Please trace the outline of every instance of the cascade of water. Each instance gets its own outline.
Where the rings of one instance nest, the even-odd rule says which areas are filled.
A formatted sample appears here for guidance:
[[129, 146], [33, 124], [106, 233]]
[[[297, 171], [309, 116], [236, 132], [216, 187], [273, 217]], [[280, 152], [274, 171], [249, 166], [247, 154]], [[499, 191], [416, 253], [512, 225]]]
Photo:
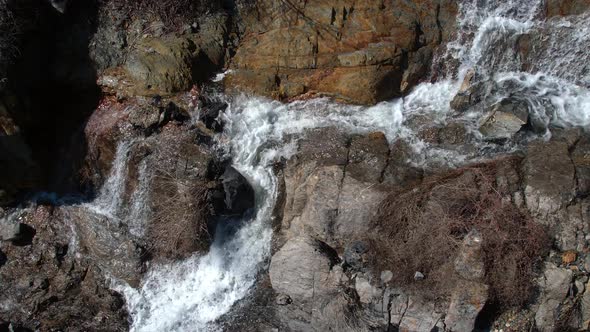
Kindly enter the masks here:
[[[306, 129], [331, 126], [337, 126], [352, 132], [383, 131], [390, 141], [402, 136], [412, 142], [415, 149], [425, 148], [424, 159], [429, 160], [433, 158], [452, 159], [458, 157], [436, 152], [418, 140], [406, 124], [407, 119], [419, 115], [428, 114], [435, 121], [444, 123], [451, 114], [449, 103], [468, 69], [475, 67], [480, 75], [497, 83], [496, 99], [517, 95], [533, 106], [532, 114], [544, 122], [567, 126], [590, 125], [590, 95], [585, 87], [576, 82], [588, 82], [587, 73], [574, 74], [574, 70], [562, 66], [579, 66], [582, 60], [576, 58], [577, 50], [588, 48], [589, 41], [584, 31], [588, 16], [540, 21], [543, 1], [513, 0], [506, 2], [471, 0], [461, 2], [457, 39], [448, 45], [447, 58], [456, 59], [459, 64], [457, 72], [449, 73], [438, 82], [422, 84], [405, 98], [369, 107], [344, 106], [320, 99], [283, 104], [259, 98], [238, 97], [230, 101], [230, 106], [223, 116], [227, 127], [219, 141], [227, 142], [234, 166], [249, 180], [256, 192], [256, 211], [250, 220], [244, 220], [240, 229], [231, 236], [220, 230], [209, 252], [203, 256], [195, 256], [181, 262], [151, 267], [138, 290], [117, 282], [114, 287], [124, 294], [132, 320], [132, 331], [214, 331], [214, 321], [227, 312], [235, 302], [244, 297], [255, 282], [258, 272], [269, 256], [271, 233], [270, 222], [277, 192], [277, 181], [271, 170], [272, 163], [280, 157], [288, 157], [297, 151], [295, 141], [283, 142], [286, 137], [296, 137]], [[536, 73], [523, 73], [510, 48], [505, 43], [521, 35], [545, 29], [568, 29], [573, 26], [581, 31], [567, 40], [552, 39], [549, 48], [540, 54], [551, 58], [537, 63]], [[571, 43], [569, 51], [561, 43]]]
[[106, 181], [101, 188], [97, 197], [94, 201], [85, 205], [90, 209], [97, 213], [113, 218], [117, 217], [121, 209], [127, 174], [127, 164], [129, 157], [129, 152], [134, 142], [132, 141], [123, 141], [118, 144], [112, 167], [109, 175]]

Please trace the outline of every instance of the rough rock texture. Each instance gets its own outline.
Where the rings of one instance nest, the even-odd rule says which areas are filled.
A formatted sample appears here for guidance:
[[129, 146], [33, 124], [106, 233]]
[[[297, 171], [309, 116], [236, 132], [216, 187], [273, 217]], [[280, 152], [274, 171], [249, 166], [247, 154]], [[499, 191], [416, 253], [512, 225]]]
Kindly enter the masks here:
[[258, 0], [251, 8], [255, 15], [242, 14], [256, 19], [248, 19], [241, 41], [231, 65], [232, 71], [226, 85], [277, 98], [291, 98], [306, 93], [329, 95], [341, 100], [355, 103], [370, 104], [405, 93], [419, 81], [428, 71], [433, 51], [439, 44], [449, 39], [453, 31], [453, 24], [457, 9], [454, 1], [395, 1], [391, 2], [357, 1], [289, 1], [281, 2]]
[[0, 322], [10, 322], [16, 327], [21, 327], [33, 330], [48, 330], [58, 329], [66, 331], [90, 330], [99, 331], [127, 331], [126, 314], [123, 301], [120, 296], [108, 288], [108, 282], [104, 277], [104, 270], [96, 263], [109, 261], [93, 255], [76, 256], [78, 243], [83, 246], [92, 238], [85, 235], [77, 242], [67, 219], [62, 216], [62, 211], [44, 205], [25, 211], [18, 220], [35, 232], [27, 242], [0, 242], [0, 249], [5, 256], [5, 261], [0, 268]]
[[570, 270], [559, 268], [549, 263], [545, 268], [543, 277], [540, 282], [542, 283], [541, 287], [544, 291], [541, 295], [539, 303], [540, 303], [535, 316], [535, 320], [537, 327], [540, 331], [554, 331], [558, 326], [558, 318], [555, 314], [559, 312], [559, 307], [565, 299], [570, 288], [570, 284], [572, 281], [572, 271]]

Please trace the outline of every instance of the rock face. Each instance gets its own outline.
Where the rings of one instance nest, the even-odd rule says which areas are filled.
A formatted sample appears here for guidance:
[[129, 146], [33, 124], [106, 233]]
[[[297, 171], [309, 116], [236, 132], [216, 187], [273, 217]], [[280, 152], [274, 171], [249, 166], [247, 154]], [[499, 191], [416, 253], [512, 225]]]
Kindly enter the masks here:
[[441, 43], [450, 38], [457, 9], [454, 1], [415, 1], [411, 3], [404, 1], [383, 2], [365, 1], [341, 1], [336, 4], [332, 1], [290, 1], [286, 3], [258, 0], [250, 9], [254, 14], [243, 13], [246, 18], [244, 35], [231, 64], [232, 72], [227, 82], [228, 86], [248, 90], [258, 94], [286, 99], [309, 93], [332, 96], [338, 99], [354, 103], [369, 104], [403, 94], [416, 84], [428, 71], [433, 51]]
[[[0, 242], [0, 250], [4, 253], [6, 261], [0, 268], [0, 322], [10, 322], [15, 329], [20, 328], [45, 330], [60, 329], [71, 331], [82, 329], [101, 331], [126, 331], [128, 327], [125, 319], [126, 315], [123, 301], [118, 294], [108, 289], [108, 281], [103, 278], [103, 270], [97, 262], [106, 262], [95, 255], [76, 256], [77, 244], [67, 218], [63, 217], [62, 212], [51, 207], [40, 206], [29, 210], [20, 216], [19, 220], [35, 232], [30, 244], [22, 245]], [[85, 246], [90, 238], [85, 233], [79, 244]], [[96, 251], [101, 247], [91, 247]], [[131, 261], [131, 256], [125, 259]]]

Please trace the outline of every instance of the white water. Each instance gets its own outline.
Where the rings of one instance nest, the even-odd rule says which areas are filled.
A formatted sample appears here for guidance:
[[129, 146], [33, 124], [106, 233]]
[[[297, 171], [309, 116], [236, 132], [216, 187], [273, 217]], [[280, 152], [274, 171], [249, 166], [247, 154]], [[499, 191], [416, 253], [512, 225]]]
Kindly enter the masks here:
[[[410, 125], [411, 119], [427, 115], [431, 121], [442, 124], [457, 117], [471, 125], [474, 130], [481, 114], [466, 114], [458, 116], [450, 109], [449, 103], [457, 91], [467, 70], [474, 68], [481, 78], [494, 81], [497, 87], [491, 100], [499, 100], [507, 96], [518, 97], [528, 102], [534, 116], [548, 124], [585, 127], [590, 125], [590, 95], [588, 89], [588, 73], [575, 71], [586, 58], [581, 59], [578, 50], [589, 47], [587, 16], [565, 18], [548, 21], [540, 20], [542, 1], [518, 0], [499, 2], [471, 0], [461, 2], [458, 39], [450, 45], [445, 58], [455, 58], [460, 65], [437, 83], [420, 84], [408, 97], [366, 108], [340, 105], [321, 99], [284, 104], [259, 98], [235, 97], [224, 115], [227, 130], [218, 138], [232, 156], [234, 165], [250, 182], [255, 189], [257, 199], [255, 215], [234, 233], [220, 231], [209, 253], [169, 265], [152, 266], [138, 290], [117, 282], [114, 287], [124, 294], [132, 320], [131, 331], [207, 331], [216, 330], [215, 320], [229, 311], [235, 302], [245, 297], [255, 282], [259, 271], [264, 268], [270, 253], [271, 230], [270, 223], [277, 193], [276, 180], [271, 170], [272, 162], [281, 157], [288, 157], [296, 152], [296, 138], [307, 129], [331, 126], [337, 126], [351, 132], [383, 131], [390, 142], [401, 136], [410, 142], [419, 157], [417, 163], [426, 163], [437, 160], [452, 164], [463, 162], [473, 157], [459, 152], [430, 146], [415, 137], [416, 128]], [[550, 37], [550, 47], [540, 52], [530, 72], [522, 72], [521, 64], [506, 43], [524, 33], [556, 33], [561, 29], [570, 29], [579, 33], [563, 33], [561, 38]], [[282, 143], [288, 137], [294, 137], [291, 141]], [[107, 202], [105, 206], [111, 206], [116, 203]]]

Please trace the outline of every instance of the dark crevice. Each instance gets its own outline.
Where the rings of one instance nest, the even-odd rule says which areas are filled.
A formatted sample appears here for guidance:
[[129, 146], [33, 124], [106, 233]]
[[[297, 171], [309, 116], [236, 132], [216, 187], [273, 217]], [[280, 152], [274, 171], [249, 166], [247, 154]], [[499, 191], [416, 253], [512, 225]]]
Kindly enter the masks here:
[[77, 169], [85, 155], [85, 143], [81, 128], [98, 103], [100, 91], [96, 83], [96, 73], [88, 52], [89, 45], [96, 28], [97, 5], [94, 1], [84, 2], [72, 2], [66, 14], [61, 15], [44, 2], [37, 3], [27, 1], [28, 5], [16, 14], [37, 17], [32, 24], [21, 36], [20, 56], [8, 72], [8, 84], [3, 96], [15, 101], [9, 112], [21, 130], [21, 134], [32, 153], [32, 157], [38, 168], [38, 178], [30, 189], [36, 191], [52, 191], [61, 193], [78, 191]]

